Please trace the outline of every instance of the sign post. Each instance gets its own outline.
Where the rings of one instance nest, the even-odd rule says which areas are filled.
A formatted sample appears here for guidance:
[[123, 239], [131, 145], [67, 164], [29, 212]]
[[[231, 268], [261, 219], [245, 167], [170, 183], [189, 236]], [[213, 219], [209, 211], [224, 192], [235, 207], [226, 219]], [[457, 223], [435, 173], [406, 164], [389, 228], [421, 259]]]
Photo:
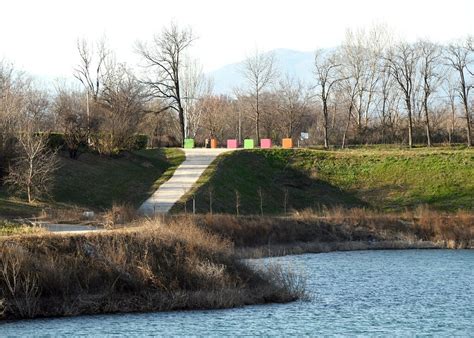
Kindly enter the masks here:
[[300, 137], [300, 139], [298, 139], [298, 149], [300, 146], [300, 140], [303, 141], [308, 140], [309, 138], [309, 133], [307, 132], [301, 132]]

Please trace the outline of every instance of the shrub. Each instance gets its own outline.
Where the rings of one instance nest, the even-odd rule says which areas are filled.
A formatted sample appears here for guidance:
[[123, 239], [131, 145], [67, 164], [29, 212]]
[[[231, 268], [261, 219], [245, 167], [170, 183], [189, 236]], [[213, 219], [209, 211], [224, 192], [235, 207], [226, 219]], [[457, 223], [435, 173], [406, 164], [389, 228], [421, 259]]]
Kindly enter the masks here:
[[34, 133], [35, 138], [36, 137], [43, 137], [46, 141], [46, 146], [52, 150], [58, 150], [62, 149], [65, 145], [65, 137], [63, 133], [53, 132], [45, 133], [47, 132], [38, 132]]
[[146, 148], [148, 144], [148, 136], [144, 134], [134, 134], [131, 138], [130, 147], [132, 148], [129, 150], [137, 150], [146, 149]]
[[136, 219], [138, 217], [136, 208], [132, 205], [128, 204], [120, 204], [114, 203], [111, 209], [107, 210], [104, 214], [103, 219], [106, 227], [114, 227], [112, 226], [128, 223]]
[[52, 132], [47, 135], [47, 146], [52, 149], [54, 150], [59, 149], [63, 149], [63, 148], [65, 145], [65, 138], [63, 133], [60, 133]]
[[135, 134], [128, 137], [117, 137], [117, 136], [107, 132], [100, 132], [92, 135], [93, 145], [94, 150], [100, 154], [107, 155], [116, 155], [125, 150], [125, 151], [145, 149], [148, 143], [148, 136], [143, 134]]

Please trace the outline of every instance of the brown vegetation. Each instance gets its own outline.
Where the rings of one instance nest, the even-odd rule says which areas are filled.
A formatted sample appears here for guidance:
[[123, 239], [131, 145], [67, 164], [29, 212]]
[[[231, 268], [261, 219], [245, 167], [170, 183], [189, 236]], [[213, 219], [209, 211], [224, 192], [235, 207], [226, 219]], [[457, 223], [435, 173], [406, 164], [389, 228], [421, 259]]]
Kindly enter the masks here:
[[124, 224], [129, 223], [137, 219], [139, 215], [137, 209], [133, 205], [125, 203], [117, 204], [119, 203], [114, 203], [110, 209], [104, 212], [101, 216], [101, 222], [104, 226], [109, 228]]
[[47, 235], [15, 237], [6, 237], [0, 240], [0, 318], [27, 318], [43, 316], [57, 316], [100, 313], [231, 307], [257, 303], [290, 301], [304, 296], [304, 284], [297, 278], [278, 269], [263, 271], [255, 271], [232, 255], [232, 242], [195, 226], [190, 219], [172, 220], [165, 225], [156, 220], [148, 221], [128, 230], [115, 230], [104, 233], [79, 236], [67, 235]]
[[474, 217], [472, 213], [459, 212], [455, 214], [445, 214], [421, 208], [413, 212], [408, 212], [401, 214], [380, 214], [363, 209], [353, 209], [349, 210], [341, 209], [327, 210], [317, 214], [312, 211], [299, 213], [288, 217], [268, 217], [250, 216], [239, 217], [228, 215], [213, 215], [197, 216], [193, 218], [198, 226], [233, 242], [240, 256], [249, 257], [308, 252], [320, 252], [340, 250], [382, 249], [425, 248], [431, 247], [442, 248], [473, 248]]

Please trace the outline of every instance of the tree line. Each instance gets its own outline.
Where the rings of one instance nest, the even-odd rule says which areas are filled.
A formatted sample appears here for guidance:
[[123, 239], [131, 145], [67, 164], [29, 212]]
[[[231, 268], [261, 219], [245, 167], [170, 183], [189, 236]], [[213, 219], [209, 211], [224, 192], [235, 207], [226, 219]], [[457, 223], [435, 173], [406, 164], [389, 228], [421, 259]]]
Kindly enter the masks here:
[[321, 145], [325, 147], [346, 147], [359, 144], [396, 143], [411, 146], [415, 144], [458, 143], [472, 145], [474, 68], [474, 38], [468, 37], [441, 45], [427, 40], [411, 42], [397, 40], [383, 27], [379, 26], [366, 30], [349, 30], [340, 47], [315, 51], [312, 73], [313, 82], [307, 83], [278, 69], [278, 61], [273, 54], [256, 51], [243, 62], [239, 70], [246, 84], [235, 89], [233, 95], [214, 95], [212, 80], [206, 77], [199, 64], [189, 53], [196, 38], [191, 29], [170, 24], [148, 41], [138, 41], [134, 47], [141, 63], [135, 68], [118, 60], [105, 39], [95, 42], [77, 40], [77, 64], [73, 72], [77, 85], [56, 82], [54, 91], [42, 89], [31, 76], [17, 69], [7, 61], [0, 61], [0, 178], [14, 186], [22, 187], [31, 200], [49, 185], [48, 174], [57, 168], [57, 153], [62, 150], [72, 159], [77, 159], [81, 152], [90, 151], [106, 156], [145, 145], [154, 147], [182, 145], [184, 138], [194, 138], [197, 144], [203, 144], [206, 138], [216, 138], [223, 143], [228, 139], [252, 138], [258, 142], [261, 138], [271, 138], [277, 141], [284, 137], [299, 139], [302, 132], [309, 133], [309, 140], [301, 140], [304, 145]]

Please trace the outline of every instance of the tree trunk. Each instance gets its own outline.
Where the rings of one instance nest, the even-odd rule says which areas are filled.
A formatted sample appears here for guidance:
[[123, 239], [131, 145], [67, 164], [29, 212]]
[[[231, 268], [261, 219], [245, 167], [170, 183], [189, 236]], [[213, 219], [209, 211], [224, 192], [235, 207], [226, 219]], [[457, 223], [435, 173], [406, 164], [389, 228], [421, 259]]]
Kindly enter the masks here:
[[255, 124], [256, 140], [257, 144], [261, 143], [260, 142], [259, 124], [259, 114], [257, 114], [256, 117], [256, 126]]
[[31, 190], [31, 186], [29, 183], [27, 186], [27, 195], [28, 203], [31, 204], [33, 200]]
[[31, 158], [29, 158], [29, 164], [27, 186], [27, 193], [28, 203], [31, 204], [33, 200], [32, 192], [31, 187], [32, 189], [33, 167], [33, 159]]
[[386, 99], [384, 96], [382, 106], [382, 124], [381, 128], [382, 138], [382, 143], [385, 144], [386, 142], [385, 138], [386, 130]]
[[412, 113], [411, 100], [408, 98], [406, 98], [406, 103], [408, 114], [408, 140], [409, 146], [411, 149], [413, 145], [412, 140], [412, 131], [413, 127], [412, 122]]
[[465, 81], [464, 74], [461, 70], [460, 74], [461, 80], [462, 96], [465, 113], [466, 125], [467, 139], [467, 143], [468, 147], [472, 146], [471, 133], [471, 123], [470, 119], [469, 106], [468, 97], [469, 89], [468, 91]]
[[467, 102], [466, 101], [464, 106], [465, 110], [466, 125], [467, 139], [467, 143], [468, 147], [470, 147], [472, 146], [471, 127], [471, 123], [470, 119], [469, 110]]
[[256, 109], [255, 114], [256, 114], [255, 118], [256, 126], [255, 124], [256, 132], [256, 140], [257, 144], [260, 144], [260, 130], [259, 132], [260, 126], [259, 127], [260, 122], [260, 118], [259, 103], [259, 91], [257, 87], [256, 92]]
[[429, 121], [429, 115], [428, 108], [427, 99], [425, 96], [424, 103], [425, 119], [425, 123], [427, 142], [427, 146], [430, 147], [431, 147], [431, 133]]
[[450, 143], [450, 146], [453, 141], [454, 132], [455, 126], [455, 105], [453, 100], [451, 100], [451, 124], [450, 128], [448, 126], [448, 130], [450, 129], [450, 132], [448, 132], [449, 136], [449, 145]]
[[178, 116], [179, 114], [180, 129], [182, 140], [182, 147], [184, 148], [185, 133], [184, 116], [184, 111], [181, 105], [179, 103], [179, 111]]
[[329, 145], [328, 138], [328, 110], [327, 103], [324, 99], [323, 102], [323, 106], [324, 124], [324, 148], [327, 149], [328, 149]]
[[348, 118], [347, 122], [343, 135], [342, 143], [341, 148], [343, 149], [345, 148], [346, 138], [347, 133], [350, 125], [350, 120], [352, 112], [352, 103], [349, 108]]

